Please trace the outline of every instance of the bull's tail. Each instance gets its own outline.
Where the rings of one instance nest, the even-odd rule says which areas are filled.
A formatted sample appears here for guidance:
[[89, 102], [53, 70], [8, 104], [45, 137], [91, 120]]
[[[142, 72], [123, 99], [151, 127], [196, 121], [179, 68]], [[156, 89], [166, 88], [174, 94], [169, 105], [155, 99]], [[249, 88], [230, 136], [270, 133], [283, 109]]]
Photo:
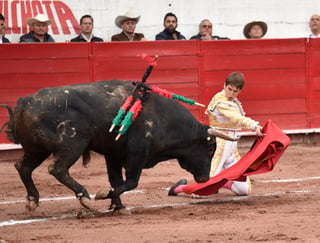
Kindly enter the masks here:
[[7, 108], [9, 115], [9, 120], [2, 125], [0, 129], [0, 133], [2, 132], [5, 127], [7, 127], [7, 129], [5, 131], [7, 135], [7, 138], [11, 141], [15, 143], [18, 143], [18, 141], [16, 141], [16, 139], [14, 135], [14, 116], [12, 108], [9, 105], [5, 104], [0, 104], [0, 107], [4, 107]]
[[4, 123], [0, 129], [0, 134], [7, 125], [8, 127], [9, 122], [10, 121], [8, 121]]

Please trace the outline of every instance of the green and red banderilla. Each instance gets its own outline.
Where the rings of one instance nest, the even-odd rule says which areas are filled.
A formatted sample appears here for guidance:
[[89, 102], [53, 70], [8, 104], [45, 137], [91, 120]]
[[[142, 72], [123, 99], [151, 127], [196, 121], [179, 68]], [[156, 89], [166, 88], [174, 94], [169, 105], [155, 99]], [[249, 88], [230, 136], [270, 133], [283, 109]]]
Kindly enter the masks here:
[[120, 127], [118, 134], [115, 139], [117, 141], [120, 137], [120, 136], [125, 134], [143, 107], [143, 103], [145, 103], [148, 97], [148, 94], [150, 91], [161, 95], [168, 98], [172, 98], [187, 103], [191, 105], [196, 105], [200, 106], [205, 107], [204, 105], [196, 102], [195, 101], [166, 90], [155, 86], [149, 86], [145, 84], [145, 83], [153, 68], [153, 66], [157, 65], [156, 61], [157, 55], [154, 59], [144, 54], [142, 56], [143, 59], [147, 59], [149, 62], [149, 66], [146, 71], [142, 78], [142, 82], [134, 82], [135, 87], [133, 91], [133, 94], [128, 97], [120, 108], [116, 116], [113, 120], [109, 132], [112, 132], [115, 127], [118, 126]]

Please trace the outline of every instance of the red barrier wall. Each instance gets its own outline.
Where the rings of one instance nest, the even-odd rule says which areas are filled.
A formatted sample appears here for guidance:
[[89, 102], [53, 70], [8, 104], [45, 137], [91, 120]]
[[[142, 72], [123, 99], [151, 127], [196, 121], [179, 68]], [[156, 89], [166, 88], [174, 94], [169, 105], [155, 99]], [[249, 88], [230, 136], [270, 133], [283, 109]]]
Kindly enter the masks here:
[[[25, 44], [6, 44], [0, 45], [0, 103], [14, 106], [18, 98], [33, 93], [40, 88], [110, 79], [133, 80], [140, 81], [148, 63], [137, 56], [145, 53], [151, 56], [159, 55], [158, 63], [148, 79], [148, 83], [156, 85], [207, 105], [214, 93], [221, 90], [226, 76], [231, 72], [235, 71], [244, 73], [246, 78], [245, 88], [239, 96], [248, 115], [262, 122], [271, 119], [283, 129], [303, 129], [320, 127], [320, 60], [320, 39], [294, 39], [243, 40], [199, 41], [159, 41], [137, 42], [77, 43]], [[200, 121], [207, 123], [207, 119], [204, 113], [204, 108], [186, 105]], [[0, 124], [2, 125], [8, 118], [5, 108], [0, 108]], [[3, 132], [0, 136], [0, 143], [8, 143]]]

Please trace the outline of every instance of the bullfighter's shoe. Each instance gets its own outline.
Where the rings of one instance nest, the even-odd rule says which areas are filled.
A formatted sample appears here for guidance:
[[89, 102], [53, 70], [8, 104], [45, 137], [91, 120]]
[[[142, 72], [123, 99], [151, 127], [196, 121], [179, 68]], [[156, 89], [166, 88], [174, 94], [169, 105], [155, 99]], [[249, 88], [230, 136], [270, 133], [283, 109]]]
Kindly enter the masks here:
[[170, 188], [168, 194], [168, 196], [177, 196], [177, 195], [174, 191], [174, 189], [180, 185], [185, 185], [187, 184], [187, 180], [186, 179], [182, 179], [180, 180], [172, 186]]

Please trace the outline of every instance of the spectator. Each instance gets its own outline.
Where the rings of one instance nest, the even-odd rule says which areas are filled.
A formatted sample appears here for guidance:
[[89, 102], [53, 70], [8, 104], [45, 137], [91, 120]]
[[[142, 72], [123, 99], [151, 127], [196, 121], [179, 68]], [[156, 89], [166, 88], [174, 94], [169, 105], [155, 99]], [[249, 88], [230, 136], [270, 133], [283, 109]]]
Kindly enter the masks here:
[[309, 36], [313, 38], [315, 38], [320, 37], [320, 16], [319, 14], [315, 14], [311, 16], [309, 23], [310, 30], [311, 32]]
[[49, 19], [43, 14], [38, 14], [36, 17], [27, 19], [27, 24], [30, 26], [31, 30], [30, 32], [20, 37], [20, 43], [45, 42], [55, 42], [55, 40], [47, 33], [48, 31], [48, 26], [54, 21], [50, 19]]
[[0, 44], [5, 43], [10, 43], [10, 42], [5, 36], [6, 29], [5, 20], [4, 16], [0, 13]]
[[164, 18], [163, 24], [165, 28], [163, 31], [156, 35], [155, 39], [158, 40], [185, 40], [186, 38], [180, 32], [176, 31], [176, 29], [178, 26], [178, 20], [175, 14], [174, 14], [170, 12], [166, 14]]
[[[263, 136], [261, 130], [262, 128], [257, 121], [245, 116], [241, 103], [237, 98], [238, 95], [244, 87], [244, 76], [240, 73], [233, 72], [226, 77], [223, 90], [214, 95], [208, 106], [207, 111], [210, 123], [210, 126], [214, 127], [233, 137], [238, 137], [237, 131], [241, 129], [248, 129], [254, 131], [257, 136]], [[237, 163], [240, 158], [237, 146], [237, 141], [228, 141], [217, 137], [216, 139], [217, 147], [211, 162], [211, 166], [210, 177], [215, 176], [223, 170]], [[229, 181], [223, 186], [237, 195], [248, 195], [250, 191], [250, 181], [248, 177], [246, 181]], [[168, 195], [171, 196], [175, 196], [182, 191], [183, 186], [188, 182], [184, 179], [180, 180], [170, 188]]]
[[142, 41], [146, 40], [143, 33], [135, 33], [136, 26], [140, 19], [140, 16], [131, 11], [127, 11], [124, 15], [120, 15], [116, 17], [115, 21], [115, 25], [123, 30], [122, 31], [122, 32], [118, 34], [112, 36], [111, 41]]
[[244, 36], [248, 39], [261, 39], [266, 33], [268, 28], [266, 23], [261, 21], [254, 21], [245, 25], [243, 32]]
[[199, 32], [198, 34], [191, 37], [190, 39], [210, 40], [215, 40], [228, 39], [230, 38], [225, 37], [221, 37], [217, 35], [213, 36], [212, 37], [212, 32], [213, 28], [212, 27], [212, 23], [207, 19], [205, 19], [201, 21], [199, 25]]
[[88, 15], [85, 15], [81, 17], [80, 21], [80, 25], [81, 33], [76, 37], [70, 40], [70, 42], [103, 42], [103, 39], [95, 36], [92, 33], [94, 26], [94, 21], [92, 16]]

